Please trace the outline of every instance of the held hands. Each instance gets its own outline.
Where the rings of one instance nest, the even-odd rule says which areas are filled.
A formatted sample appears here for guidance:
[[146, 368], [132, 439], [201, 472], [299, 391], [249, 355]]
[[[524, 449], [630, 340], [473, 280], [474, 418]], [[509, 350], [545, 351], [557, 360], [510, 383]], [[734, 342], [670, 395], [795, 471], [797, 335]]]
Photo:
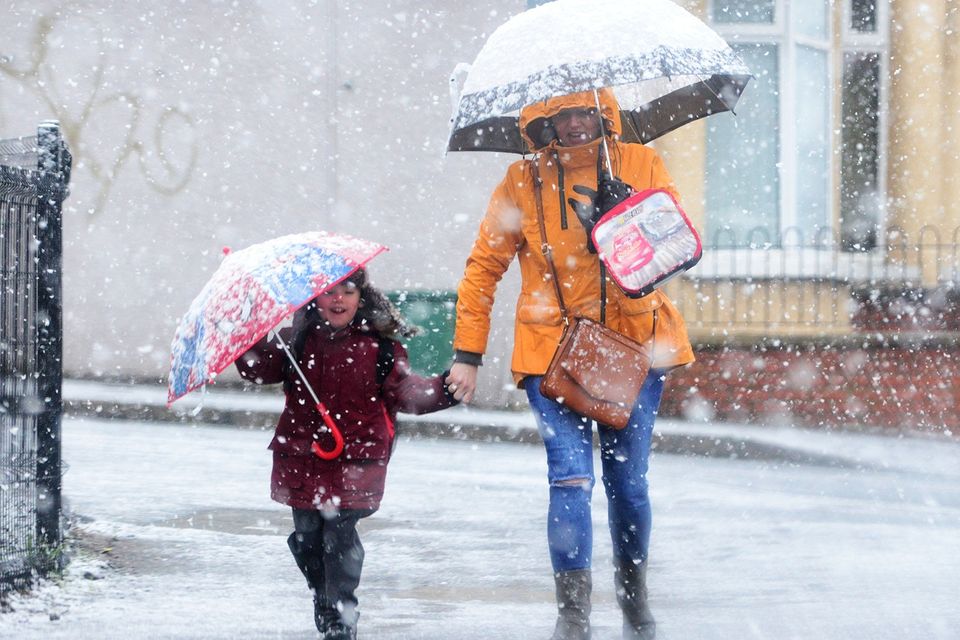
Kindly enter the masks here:
[[597, 253], [591, 237], [593, 228], [603, 215], [630, 196], [634, 192], [631, 186], [617, 178], [607, 178], [603, 177], [599, 180], [597, 191], [582, 185], [573, 185], [573, 191], [590, 199], [586, 202], [582, 202], [571, 197], [567, 200], [586, 231], [588, 248], [591, 253]]
[[476, 386], [478, 366], [457, 362], [451, 366], [450, 372], [445, 381], [449, 390], [453, 395], [456, 400], [468, 404], [472, 401]]

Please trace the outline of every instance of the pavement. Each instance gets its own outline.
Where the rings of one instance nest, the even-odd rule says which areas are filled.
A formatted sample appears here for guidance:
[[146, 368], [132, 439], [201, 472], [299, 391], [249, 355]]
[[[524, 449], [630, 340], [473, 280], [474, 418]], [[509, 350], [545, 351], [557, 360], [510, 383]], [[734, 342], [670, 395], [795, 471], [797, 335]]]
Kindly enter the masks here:
[[[960, 442], [764, 429], [719, 425], [699, 425], [717, 432], [716, 442], [744, 442], [737, 452], [774, 451], [814, 460], [814, 465], [723, 456], [725, 446], [707, 449], [708, 438], [687, 425], [663, 421], [658, 443], [701, 441], [712, 456], [655, 454], [651, 461], [651, 495], [655, 513], [650, 566], [651, 598], [661, 640], [954, 639], [960, 637], [960, 612], [955, 605], [960, 567]], [[270, 428], [246, 429], [155, 421], [66, 417], [63, 423], [65, 504], [73, 522], [68, 573], [0, 606], [0, 638], [31, 640], [315, 638], [309, 593], [286, 548], [291, 512], [268, 498]], [[383, 508], [360, 524], [366, 558], [361, 588], [361, 638], [404, 640], [524, 640], [549, 637], [556, 613], [545, 535], [547, 492], [543, 449], [535, 444], [476, 441], [460, 437], [402, 437], [392, 464]], [[603, 490], [593, 491], [594, 587], [594, 640], [620, 639]], [[519, 425], [499, 433], [522, 435], [522, 413]], [[467, 417], [492, 429], [473, 411]]]
[[[765, 640], [954, 639], [960, 637], [960, 613], [954, 605], [960, 571], [960, 440], [659, 419], [657, 423], [651, 489], [655, 518], [651, 555], [651, 597], [662, 640]], [[267, 496], [271, 460], [265, 449], [281, 403], [280, 392], [214, 388], [167, 409], [161, 387], [68, 381], [64, 389], [64, 499], [72, 519], [72, 557], [65, 576], [0, 604], [0, 637], [21, 640], [199, 638], [314, 638], [308, 593], [286, 549], [291, 514]], [[530, 413], [458, 408], [424, 417], [402, 416], [401, 437], [381, 511], [360, 523], [367, 554], [361, 590], [361, 639], [477, 640], [549, 637], [555, 614], [550, 566], [544, 543], [546, 492], [544, 456], [537, 435]], [[603, 490], [594, 490], [594, 639], [620, 638]]]
[[[63, 390], [64, 409], [67, 416], [87, 418], [112, 418], [138, 421], [212, 425], [259, 429], [272, 429], [283, 406], [283, 397], [277, 388], [210, 387], [167, 406], [165, 386], [144, 384], [124, 384], [82, 380], [65, 380]], [[779, 425], [750, 425], [681, 420], [660, 417], [656, 424], [652, 448], [661, 453], [839, 467], [858, 467], [871, 463], [860, 456], [858, 441], [848, 439], [862, 434], [845, 431], [826, 431]], [[533, 414], [525, 410], [499, 410], [459, 406], [441, 412], [419, 416], [400, 414], [397, 425], [403, 435], [411, 437], [445, 438], [486, 442], [540, 443]], [[917, 433], [916, 438], [933, 437]]]

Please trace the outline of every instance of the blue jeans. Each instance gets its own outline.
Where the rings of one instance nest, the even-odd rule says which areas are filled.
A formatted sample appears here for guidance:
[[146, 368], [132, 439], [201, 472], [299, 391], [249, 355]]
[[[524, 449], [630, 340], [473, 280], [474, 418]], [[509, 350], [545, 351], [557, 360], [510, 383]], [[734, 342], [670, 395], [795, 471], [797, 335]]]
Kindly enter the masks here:
[[[591, 496], [594, 483], [592, 421], [541, 395], [539, 388], [541, 376], [525, 378], [524, 387], [546, 448], [550, 491], [547, 532], [552, 565], [555, 572], [590, 568], [592, 559], [592, 533]], [[621, 430], [598, 424], [601, 451], [602, 479], [608, 501], [608, 520], [615, 558], [620, 560], [645, 561], [648, 554], [652, 517], [648, 492], [647, 473], [653, 426], [662, 393], [665, 373], [652, 369], [643, 385], [627, 426]]]

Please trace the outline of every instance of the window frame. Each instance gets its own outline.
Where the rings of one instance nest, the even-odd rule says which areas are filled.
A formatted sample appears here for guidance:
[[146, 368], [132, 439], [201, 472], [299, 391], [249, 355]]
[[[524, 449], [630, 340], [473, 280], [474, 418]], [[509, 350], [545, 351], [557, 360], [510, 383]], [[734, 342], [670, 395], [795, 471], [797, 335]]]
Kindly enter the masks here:
[[[707, 0], [705, 17], [708, 24], [729, 42], [739, 44], [768, 44], [776, 46], [779, 58], [778, 96], [779, 100], [779, 164], [778, 233], [782, 245], [789, 245], [790, 229], [796, 226], [798, 219], [796, 207], [798, 183], [797, 164], [793, 151], [796, 147], [796, 46], [807, 46], [826, 52], [830, 92], [827, 101], [828, 114], [827, 183], [828, 192], [826, 218], [827, 230], [838, 241], [812, 251], [841, 252], [840, 235], [841, 200], [839, 194], [842, 184], [842, 154], [835, 152], [844, 141], [841, 121], [845, 56], [850, 53], [876, 53], [880, 62], [879, 76], [878, 147], [878, 164], [877, 187], [881, 204], [877, 222], [878, 244], [870, 253], [881, 258], [888, 221], [888, 165], [883, 159], [889, 144], [890, 90], [889, 56], [890, 0], [874, 0], [877, 29], [871, 32], [857, 31], [850, 26], [853, 0], [822, 0], [828, 5], [827, 20], [828, 33], [825, 40], [813, 39], [797, 33], [790, 12], [792, 2], [788, 0], [774, 0], [774, 21], [767, 24], [714, 22], [712, 18], [717, 0]], [[814, 245], [821, 234], [807, 232], [805, 239], [806, 244]], [[741, 250], [751, 250], [747, 238], [737, 240], [745, 245]], [[758, 248], [762, 251], [781, 253], [781, 248]], [[713, 275], [719, 275], [726, 270], [714, 268]]]

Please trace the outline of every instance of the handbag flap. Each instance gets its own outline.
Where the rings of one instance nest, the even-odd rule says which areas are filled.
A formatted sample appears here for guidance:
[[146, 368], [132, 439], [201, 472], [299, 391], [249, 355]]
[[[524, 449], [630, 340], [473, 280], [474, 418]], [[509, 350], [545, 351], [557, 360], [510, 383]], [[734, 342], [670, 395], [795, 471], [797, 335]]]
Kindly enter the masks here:
[[591, 396], [600, 400], [631, 406], [636, 399], [650, 365], [649, 348], [592, 321], [580, 319], [575, 327], [563, 353], [559, 364], [568, 375]]

